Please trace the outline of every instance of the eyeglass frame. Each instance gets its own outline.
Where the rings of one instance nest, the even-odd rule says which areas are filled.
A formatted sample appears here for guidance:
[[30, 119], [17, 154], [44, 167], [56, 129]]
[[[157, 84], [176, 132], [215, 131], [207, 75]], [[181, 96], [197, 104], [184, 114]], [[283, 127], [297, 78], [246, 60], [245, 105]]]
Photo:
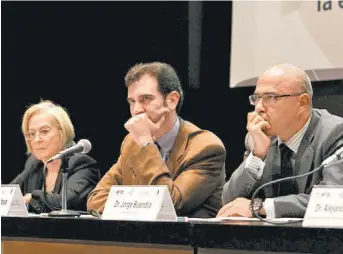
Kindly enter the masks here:
[[[299, 96], [306, 93], [307, 92], [300, 92], [302, 93], [285, 94], [281, 94], [265, 93], [267, 94], [258, 95], [254, 94], [249, 96], [249, 101], [251, 105], [256, 106], [258, 103], [263, 97], [264, 96], [269, 96], [271, 100], [272, 98], [273, 103], [275, 103], [275, 99], [282, 98], [286, 97]], [[258, 100], [257, 103], [253, 103], [252, 101], [254, 96], [257, 96]]]
[[[26, 132], [24, 135], [25, 139], [28, 141], [30, 141], [35, 140], [36, 136], [37, 138], [37, 133], [38, 131], [38, 135], [39, 139], [43, 139], [46, 138], [53, 129], [60, 129], [59, 127], [51, 125], [46, 125], [41, 127], [37, 130], [31, 131]], [[42, 135], [41, 130], [47, 127], [51, 128], [50, 129], [48, 133], [43, 137], [40, 135]], [[27, 138], [27, 136], [30, 132], [34, 132], [34, 134], [33, 138]]]

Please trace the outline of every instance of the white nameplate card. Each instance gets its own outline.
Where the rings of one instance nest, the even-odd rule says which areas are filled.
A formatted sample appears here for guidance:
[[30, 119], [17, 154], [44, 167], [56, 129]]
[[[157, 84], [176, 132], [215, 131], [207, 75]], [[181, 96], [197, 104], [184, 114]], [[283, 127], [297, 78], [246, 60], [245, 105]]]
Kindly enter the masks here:
[[124, 220], [147, 221], [177, 221], [177, 217], [167, 186], [122, 186], [112, 186], [102, 215], [102, 219], [107, 220]]
[[5, 185], [1, 185], [1, 216], [28, 216], [28, 211], [24, 201], [20, 187], [16, 184], [9, 184]]
[[343, 228], [343, 186], [335, 186], [315, 185], [311, 193], [307, 209], [304, 217], [303, 226], [308, 227], [314, 227], [337, 228]]

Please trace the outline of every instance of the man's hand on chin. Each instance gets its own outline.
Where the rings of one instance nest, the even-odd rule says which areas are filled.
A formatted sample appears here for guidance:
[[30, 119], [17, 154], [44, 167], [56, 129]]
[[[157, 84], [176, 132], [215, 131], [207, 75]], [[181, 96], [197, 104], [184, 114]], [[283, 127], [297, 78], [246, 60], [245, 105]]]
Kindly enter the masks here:
[[155, 123], [148, 117], [146, 113], [144, 113], [134, 116], [127, 121], [124, 126], [128, 130], [135, 141], [139, 146], [143, 146], [145, 144], [149, 142], [153, 142], [154, 141], [153, 137], [156, 132], [161, 128], [165, 120], [166, 116], [166, 112], [162, 112], [160, 119]]
[[152, 135], [150, 127], [150, 125], [152, 122], [145, 113], [143, 113], [132, 117], [126, 122], [124, 126], [128, 130], [132, 137], [139, 146], [143, 145], [147, 142], [153, 142]]
[[245, 198], [236, 198], [236, 199], [229, 203], [223, 206], [219, 211], [217, 215], [217, 217], [229, 217], [238, 216], [249, 217], [253, 217], [252, 211], [249, 208], [250, 200]]

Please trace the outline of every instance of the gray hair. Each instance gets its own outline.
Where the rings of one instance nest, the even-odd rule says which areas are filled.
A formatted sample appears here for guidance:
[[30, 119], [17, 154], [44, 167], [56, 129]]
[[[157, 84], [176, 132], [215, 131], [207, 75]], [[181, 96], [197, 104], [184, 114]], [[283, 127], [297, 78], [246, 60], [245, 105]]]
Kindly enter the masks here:
[[303, 71], [303, 80], [302, 87], [304, 88], [305, 92], [309, 94], [311, 97], [311, 99], [313, 95], [313, 91], [311, 81], [309, 77], [305, 71]]

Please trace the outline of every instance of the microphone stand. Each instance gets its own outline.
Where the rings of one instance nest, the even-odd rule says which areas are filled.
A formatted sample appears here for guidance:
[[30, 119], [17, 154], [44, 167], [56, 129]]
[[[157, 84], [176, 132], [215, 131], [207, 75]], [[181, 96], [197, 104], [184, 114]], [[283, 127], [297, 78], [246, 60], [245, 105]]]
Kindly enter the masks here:
[[67, 182], [68, 170], [68, 166], [67, 159], [65, 155], [64, 154], [61, 158], [61, 162], [62, 182], [62, 191], [61, 195], [62, 203], [62, 208], [61, 210], [51, 211], [52, 212], [48, 213], [48, 216], [53, 217], [79, 217], [81, 214], [79, 212], [71, 210], [67, 210]]

